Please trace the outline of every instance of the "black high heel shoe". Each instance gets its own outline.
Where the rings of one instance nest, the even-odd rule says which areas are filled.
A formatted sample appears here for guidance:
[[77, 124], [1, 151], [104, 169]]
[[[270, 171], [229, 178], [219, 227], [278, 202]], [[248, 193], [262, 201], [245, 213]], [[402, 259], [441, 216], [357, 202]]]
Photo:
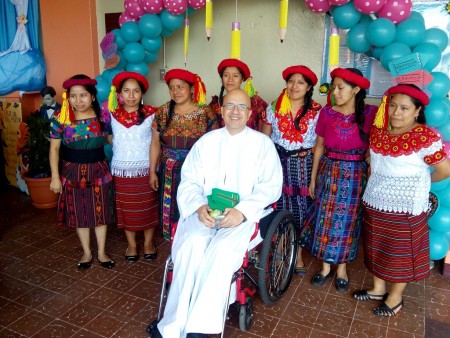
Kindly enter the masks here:
[[90, 268], [92, 263], [92, 256], [90, 260], [91, 261], [85, 262], [81, 262], [77, 264], [78, 271], [79, 270], [85, 270]]
[[143, 259], [149, 260], [153, 260], [157, 258], [157, 253], [156, 248], [154, 245], [153, 247], [155, 251], [154, 253], [144, 253], [143, 257], [145, 258]]
[[100, 260], [100, 265], [104, 268], [108, 269], [112, 269], [113, 268], [115, 264], [114, 261], [110, 260], [112, 261], [101, 262]]

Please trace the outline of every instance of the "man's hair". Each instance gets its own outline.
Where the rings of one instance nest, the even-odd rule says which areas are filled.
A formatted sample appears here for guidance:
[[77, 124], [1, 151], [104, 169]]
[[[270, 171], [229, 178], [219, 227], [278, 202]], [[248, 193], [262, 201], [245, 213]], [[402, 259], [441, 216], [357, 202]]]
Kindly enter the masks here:
[[47, 95], [50, 95], [52, 97], [56, 96], [56, 92], [54, 88], [50, 86], [45, 86], [47, 87], [43, 87], [40, 92], [41, 97], [43, 97]]

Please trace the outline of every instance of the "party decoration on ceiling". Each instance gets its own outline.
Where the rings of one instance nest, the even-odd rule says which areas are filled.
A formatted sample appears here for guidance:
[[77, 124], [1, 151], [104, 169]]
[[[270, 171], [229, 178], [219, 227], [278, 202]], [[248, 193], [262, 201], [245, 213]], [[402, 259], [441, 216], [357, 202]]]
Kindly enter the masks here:
[[240, 30], [240, 22], [234, 21], [236, 22], [232, 22], [231, 44], [231, 58], [241, 59], [240, 58], [240, 43], [241, 39]]
[[208, 41], [210, 40], [212, 32], [213, 26], [213, 4], [212, 0], [206, 0], [206, 5], [205, 24], [206, 36]]
[[330, 41], [329, 54], [328, 61], [328, 65], [333, 69], [339, 66], [339, 53], [340, 37], [338, 28], [334, 27], [333, 26], [331, 30]]
[[289, 1], [287, 0], [280, 0], [280, 4], [279, 23], [279, 32], [280, 42], [283, 43], [286, 34], [287, 28], [288, 11], [288, 7]]

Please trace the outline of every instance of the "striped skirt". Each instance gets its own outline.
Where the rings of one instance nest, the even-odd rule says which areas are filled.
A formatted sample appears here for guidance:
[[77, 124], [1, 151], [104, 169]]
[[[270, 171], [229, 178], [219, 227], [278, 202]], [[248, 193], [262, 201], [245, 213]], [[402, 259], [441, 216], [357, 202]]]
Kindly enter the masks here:
[[429, 251], [429, 237], [426, 212], [416, 216], [410, 214], [379, 211], [367, 205], [364, 205], [364, 258], [367, 269], [375, 276], [385, 281], [397, 283], [405, 283], [420, 280], [429, 276], [429, 264], [430, 260]]
[[292, 212], [296, 223], [297, 230], [300, 232], [304, 227], [305, 218], [307, 210], [312, 204], [312, 200], [309, 196], [308, 188], [310, 181], [313, 159], [313, 155], [311, 150], [301, 150], [294, 152], [286, 152], [281, 146], [276, 146], [279, 155], [283, 170], [283, 184], [281, 197], [277, 202], [277, 210], [288, 210]]
[[[351, 262], [356, 259], [361, 229], [362, 219], [361, 199], [367, 180], [367, 165], [365, 161], [356, 161], [336, 160], [323, 155], [320, 161], [317, 176], [315, 198], [313, 204], [308, 210], [304, 229], [300, 235], [300, 245], [309, 250], [314, 257], [330, 264], [339, 264]], [[358, 153], [357, 150], [351, 153]]]
[[159, 217], [158, 202], [158, 197], [157, 192], [152, 190], [149, 185], [149, 175], [136, 177], [124, 177], [114, 176], [114, 180], [116, 195], [116, 204], [117, 222], [118, 228], [122, 228], [128, 231], [136, 231], [147, 230], [152, 228], [158, 226]]
[[113, 180], [106, 161], [84, 164], [62, 161], [61, 173], [62, 191], [59, 198], [57, 213], [57, 225], [75, 228], [92, 228], [98, 226], [111, 224], [115, 222], [114, 203], [114, 191]]
[[173, 224], [178, 222], [180, 215], [176, 199], [177, 191], [181, 178], [181, 169], [189, 150], [162, 147], [162, 150], [159, 176], [160, 178], [160, 198], [159, 205], [161, 218], [160, 219], [160, 225], [163, 236], [165, 239], [170, 240], [171, 229]]

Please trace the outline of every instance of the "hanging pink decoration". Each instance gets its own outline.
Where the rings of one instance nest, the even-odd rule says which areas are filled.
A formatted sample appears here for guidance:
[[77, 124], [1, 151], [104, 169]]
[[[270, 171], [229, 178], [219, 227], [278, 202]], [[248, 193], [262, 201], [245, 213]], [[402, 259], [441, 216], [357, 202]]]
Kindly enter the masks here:
[[139, 0], [125, 0], [124, 4], [125, 12], [129, 14], [131, 16], [135, 18], [140, 18], [145, 12], [142, 7]]
[[385, 5], [378, 11], [379, 18], [386, 18], [390, 20], [395, 24], [397, 24], [403, 21], [408, 18], [411, 13], [412, 9], [412, 0], [396, 0], [392, 1], [387, 1]]
[[163, 3], [165, 8], [170, 14], [175, 15], [179, 15], [183, 13], [187, 10], [188, 4], [188, 0], [163, 0]]
[[125, 22], [132, 21], [137, 22], [138, 20], [138, 19], [131, 16], [126, 12], [123, 12], [119, 17], [118, 21], [120, 26], [122, 26]]
[[386, 4], [387, 0], [354, 0], [354, 5], [357, 10], [364, 14], [372, 14], [377, 12]]
[[305, 0], [305, 2], [307, 6], [312, 12], [319, 13], [325, 13], [329, 11], [330, 9], [330, 4], [328, 0]]
[[189, 0], [188, 2], [190, 7], [197, 10], [197, 9], [201, 9], [205, 7], [206, 5], [206, 0]]
[[146, 13], [153, 14], [158, 14], [164, 9], [163, 0], [140, 0], [141, 5], [143, 9]]
[[349, 2], [351, 0], [329, 0], [329, 4], [333, 6], [340, 6], [345, 4]]

